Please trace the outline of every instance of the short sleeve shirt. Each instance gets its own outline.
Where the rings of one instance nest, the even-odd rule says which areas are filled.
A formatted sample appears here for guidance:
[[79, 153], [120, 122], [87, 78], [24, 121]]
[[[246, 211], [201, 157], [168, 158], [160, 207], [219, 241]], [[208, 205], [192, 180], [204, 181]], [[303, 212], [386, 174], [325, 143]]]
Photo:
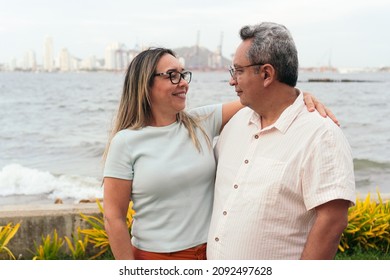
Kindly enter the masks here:
[[[197, 128], [196, 133], [201, 145], [201, 153], [197, 150], [189, 135], [188, 130], [181, 124], [176, 122], [164, 127], [146, 127], [136, 130], [122, 130], [115, 135], [111, 143], [104, 170], [104, 177], [111, 177], [132, 180], [132, 197], [135, 213], [132, 229], [132, 245], [140, 249], [155, 252], [173, 252], [189, 248], [206, 242], [212, 208], [213, 195], [216, 165], [212, 148], [210, 149], [203, 134]], [[222, 121], [222, 105], [210, 105], [192, 110], [188, 113], [199, 116], [203, 128], [211, 141], [220, 133]]]
[[299, 259], [305, 245], [307, 237], [315, 219], [315, 207], [332, 200], [341, 199], [355, 202], [355, 185], [352, 156], [350, 147], [340, 128], [328, 118], [324, 118], [316, 112], [311, 113], [306, 110], [301, 93], [294, 103], [286, 109], [274, 124], [263, 129], [260, 126], [260, 116], [248, 108], [241, 109], [225, 127], [218, 140], [216, 147], [218, 162], [214, 206], [208, 241], [207, 254], [208, 259]]

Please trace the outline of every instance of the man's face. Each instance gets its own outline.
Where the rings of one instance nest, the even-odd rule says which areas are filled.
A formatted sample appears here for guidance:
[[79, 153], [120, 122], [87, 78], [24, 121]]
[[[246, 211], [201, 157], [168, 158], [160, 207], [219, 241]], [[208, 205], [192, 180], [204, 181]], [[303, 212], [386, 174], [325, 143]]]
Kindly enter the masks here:
[[244, 40], [238, 47], [235, 54], [233, 61], [234, 72], [234, 76], [230, 80], [230, 85], [235, 87], [235, 90], [240, 99], [240, 102], [244, 105], [249, 107], [253, 109], [253, 105], [257, 102], [262, 88], [263, 88], [260, 72], [255, 70], [260, 66], [248, 66], [252, 64], [249, 60], [247, 54], [252, 42], [251, 40]]

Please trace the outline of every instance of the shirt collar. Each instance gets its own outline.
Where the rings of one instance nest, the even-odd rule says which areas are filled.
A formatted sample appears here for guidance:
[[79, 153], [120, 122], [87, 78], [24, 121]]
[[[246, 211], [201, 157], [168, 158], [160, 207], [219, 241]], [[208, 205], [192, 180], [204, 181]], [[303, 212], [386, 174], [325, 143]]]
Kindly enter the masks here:
[[[301, 90], [297, 89], [299, 91], [299, 95], [298, 96], [292, 105], [288, 106], [282, 113], [276, 122], [270, 126], [266, 128], [265, 129], [265, 130], [269, 130], [273, 128], [278, 129], [281, 133], [285, 134], [290, 126], [294, 120], [298, 115], [304, 106], [303, 94]], [[254, 111], [252, 111], [252, 113], [249, 118], [248, 123], [249, 125], [253, 124], [256, 125], [260, 130], [260, 116]]]

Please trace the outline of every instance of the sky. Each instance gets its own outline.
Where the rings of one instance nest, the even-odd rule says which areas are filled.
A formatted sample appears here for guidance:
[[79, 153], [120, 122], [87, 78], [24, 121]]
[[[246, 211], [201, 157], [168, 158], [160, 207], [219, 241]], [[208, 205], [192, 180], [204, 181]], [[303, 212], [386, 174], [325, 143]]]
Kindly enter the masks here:
[[124, 44], [129, 48], [154, 46], [174, 48], [185, 46], [194, 46], [198, 42], [200, 46], [215, 51], [222, 41], [223, 55], [230, 59], [241, 40], [238, 34], [240, 28], [245, 25], [257, 24], [263, 21], [270, 21], [283, 24], [290, 30], [297, 46], [301, 67], [316, 67], [325, 66], [359, 68], [364, 67], [379, 67], [390, 66], [390, 0], [213, 0], [145, 0], [141, 1], [123, 0], [0, 0], [0, 63], [9, 63], [13, 57], [21, 60], [27, 51], [32, 50], [36, 53], [38, 64], [42, 63], [43, 44], [46, 36], [53, 37], [55, 56], [65, 47], [74, 56], [82, 59], [94, 55], [98, 58], [104, 58], [104, 50], [110, 43], [119, 42]]

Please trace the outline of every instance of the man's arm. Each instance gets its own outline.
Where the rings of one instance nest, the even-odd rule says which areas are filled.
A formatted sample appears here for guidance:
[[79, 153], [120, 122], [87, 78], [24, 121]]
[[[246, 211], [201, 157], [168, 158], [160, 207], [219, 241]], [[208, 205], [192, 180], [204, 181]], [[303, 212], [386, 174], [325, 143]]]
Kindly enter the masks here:
[[341, 236], [348, 223], [348, 209], [350, 205], [350, 201], [340, 199], [335, 200], [323, 204], [315, 208], [316, 212], [316, 220], [310, 232], [304, 249], [301, 256], [301, 259], [321, 260], [334, 259], [337, 252]]

